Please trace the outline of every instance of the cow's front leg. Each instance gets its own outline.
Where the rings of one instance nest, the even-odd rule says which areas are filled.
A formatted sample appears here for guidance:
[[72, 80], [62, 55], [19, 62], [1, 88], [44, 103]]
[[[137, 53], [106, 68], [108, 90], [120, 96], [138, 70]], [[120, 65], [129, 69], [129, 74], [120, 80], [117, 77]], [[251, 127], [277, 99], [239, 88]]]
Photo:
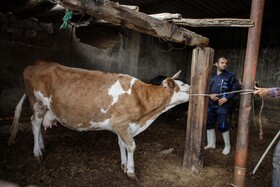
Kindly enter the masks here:
[[133, 179], [136, 179], [135, 171], [134, 166], [134, 157], [133, 157], [136, 146], [135, 142], [128, 128], [122, 128], [120, 129], [116, 129], [118, 136], [120, 140], [125, 147], [127, 152], [127, 157], [125, 153], [126, 153], [120, 146], [121, 152], [121, 156], [124, 155], [126, 156], [121, 157], [122, 161], [122, 163], [126, 163], [126, 170], [127, 176]]
[[126, 146], [127, 152], [127, 175], [131, 178], [136, 179], [136, 177], [134, 169], [134, 152], [136, 148], [136, 145], [134, 140], [132, 138], [133, 142], [131, 144], [127, 144]]
[[125, 145], [120, 136], [118, 134], [118, 143], [120, 148], [121, 160], [121, 167], [124, 171], [125, 174], [127, 171], [127, 154]]

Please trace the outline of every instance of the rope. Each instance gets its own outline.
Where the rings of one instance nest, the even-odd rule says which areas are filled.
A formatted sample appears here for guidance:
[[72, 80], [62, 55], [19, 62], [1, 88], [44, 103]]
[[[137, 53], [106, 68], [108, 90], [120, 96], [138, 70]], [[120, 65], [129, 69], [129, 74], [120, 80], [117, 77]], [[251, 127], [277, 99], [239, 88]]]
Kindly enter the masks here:
[[261, 116], [262, 118], [262, 113], [264, 105], [264, 100], [262, 97], [262, 103], [261, 108], [259, 114], [259, 126], [260, 124], [259, 129], [260, 127], [259, 138], [261, 140], [263, 140], [263, 131], [262, 120]]
[[[219, 94], [215, 94], [215, 95], [219, 96], [221, 95], [225, 95], [235, 93], [245, 94], [249, 94], [254, 93], [254, 90], [248, 89], [243, 89], [245, 90], [240, 90], [228, 92], [221, 93]], [[194, 93], [196, 94], [188, 94], [191, 96], [208, 96], [206, 97], [213, 95], [213, 94], [198, 94]]]
[[255, 117], [255, 104], [254, 97], [252, 97], [252, 111], [253, 123], [256, 128], [256, 121], [254, 115]]
[[172, 27], [171, 36], [170, 34], [169, 40], [170, 40], [175, 32], [175, 29], [177, 32], [178, 28], [177, 25], [175, 23], [171, 23], [173, 24]]

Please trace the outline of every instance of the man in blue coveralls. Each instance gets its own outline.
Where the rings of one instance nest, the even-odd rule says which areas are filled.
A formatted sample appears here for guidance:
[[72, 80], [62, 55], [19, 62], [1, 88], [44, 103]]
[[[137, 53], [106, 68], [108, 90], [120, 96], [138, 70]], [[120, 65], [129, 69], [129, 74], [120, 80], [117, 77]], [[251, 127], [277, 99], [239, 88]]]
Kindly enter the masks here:
[[[238, 88], [238, 82], [236, 78], [234, 73], [227, 71], [228, 62], [225, 57], [220, 57], [216, 63], [215, 61], [215, 66], [217, 67], [217, 71], [214, 71], [211, 78], [210, 91], [211, 95], [209, 101], [208, 113], [207, 126], [207, 144], [203, 149], [216, 149], [216, 141], [215, 128], [217, 120], [218, 122], [218, 130], [222, 132], [223, 139], [225, 144], [225, 146], [222, 153], [227, 156], [230, 152], [231, 147], [230, 142], [228, 118], [228, 114], [230, 106], [230, 100], [237, 94], [227, 94], [226, 92], [236, 91]], [[223, 95], [216, 95], [221, 94]]]

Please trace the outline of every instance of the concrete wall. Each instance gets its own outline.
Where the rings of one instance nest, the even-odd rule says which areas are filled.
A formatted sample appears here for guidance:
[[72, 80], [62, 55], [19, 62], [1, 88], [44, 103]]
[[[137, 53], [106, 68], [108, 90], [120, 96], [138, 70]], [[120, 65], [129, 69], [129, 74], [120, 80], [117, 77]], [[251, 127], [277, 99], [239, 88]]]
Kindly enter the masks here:
[[[256, 81], [261, 85], [265, 87], [276, 86], [280, 86], [280, 47], [262, 47], [264, 48], [260, 48], [259, 55], [257, 70], [256, 77]], [[215, 50], [215, 56], [217, 57], [223, 55], [227, 57], [230, 63], [228, 69], [236, 73], [237, 77], [241, 79], [243, 78], [243, 71], [245, 60], [245, 56], [246, 50], [245, 48], [241, 48], [239, 49], [221, 49]]]
[[[23, 69], [27, 66], [33, 64], [36, 60], [41, 59], [56, 61], [65, 65], [89, 69], [95, 69], [109, 72], [129, 74], [146, 82], [157, 75], [164, 75], [171, 76], [181, 69], [182, 71], [180, 78], [188, 82], [190, 81], [191, 52], [193, 48], [182, 45], [171, 43], [146, 35], [126, 29], [117, 29], [109, 27], [110, 32], [94, 27], [90, 27], [80, 28], [76, 30], [58, 30], [59, 25], [41, 24], [33, 20], [19, 20], [14, 17], [10, 17], [0, 14], [0, 62], [1, 66], [0, 71], [0, 117], [8, 117], [12, 116], [16, 105], [24, 91], [24, 84], [22, 78]], [[279, 58], [280, 50], [278, 46], [271, 47], [267, 45], [261, 48], [256, 78], [262, 86], [279, 86], [280, 74]], [[219, 48], [215, 49], [215, 58], [221, 56], [226, 56], [230, 62], [229, 70], [235, 72], [238, 79], [242, 80], [245, 55], [245, 46], [241, 45], [239, 48]], [[279, 106], [279, 99], [271, 102], [266, 105], [272, 108]], [[29, 107], [26, 101], [24, 111], [28, 111]], [[100, 47], [93, 47], [97, 44]]]
[[[256, 80], [258, 84], [262, 87], [280, 87], [280, 47], [271, 47], [268, 46], [260, 48], [256, 76]], [[245, 61], [245, 57], [246, 49], [244, 48], [237, 49], [219, 49], [215, 51], [215, 56], [218, 57], [222, 55], [227, 57], [230, 63], [228, 69], [236, 74], [237, 78], [242, 82], [244, 72], [243, 71]], [[280, 105], [280, 99], [271, 98], [266, 96], [264, 99], [264, 107], [268, 109], [278, 110]], [[255, 96], [255, 107], [261, 106], [261, 99]]]
[[[24, 92], [24, 85], [22, 77], [23, 70], [26, 66], [31, 65], [37, 60], [40, 59], [55, 61], [65, 65], [83, 68], [100, 70], [109, 72], [130, 74], [144, 81], [146, 81], [160, 74], [164, 75], [171, 76], [181, 69], [182, 71], [181, 79], [188, 80], [188, 71], [191, 60], [191, 49], [180, 45], [175, 47], [168, 43], [160, 41], [158, 39], [132, 31], [128, 30], [117, 31], [117, 35], [109, 48], [105, 49], [101, 49], [85, 43], [92, 43], [91, 40], [97, 40], [92, 38], [92, 34], [97, 30], [93, 30], [83, 35], [83, 44], [76, 36], [75, 30], [71, 33], [71, 29], [67, 30], [61, 30], [55, 29], [59, 26], [53, 26], [53, 32], [49, 32], [50, 26], [48, 24], [48, 30], [44, 30], [45, 25], [38, 26], [38, 28], [28, 27], [16, 24], [21, 21], [13, 17], [14, 24], [5, 22], [1, 27], [0, 38], [0, 55], [1, 59], [0, 78], [1, 83], [0, 92], [0, 117], [9, 117], [13, 116], [15, 107]], [[28, 102], [25, 102], [23, 111], [29, 111]], [[34, 35], [26, 35], [31, 32]], [[101, 38], [99, 42], [104, 42]]]

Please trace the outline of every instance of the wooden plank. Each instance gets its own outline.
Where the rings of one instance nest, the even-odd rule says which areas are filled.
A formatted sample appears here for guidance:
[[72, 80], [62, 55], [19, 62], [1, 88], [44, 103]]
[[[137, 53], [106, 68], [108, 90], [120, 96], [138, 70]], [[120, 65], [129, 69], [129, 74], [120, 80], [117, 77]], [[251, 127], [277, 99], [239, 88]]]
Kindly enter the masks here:
[[182, 17], [180, 14], [176, 13], [160, 13], [156, 14], [149, 14], [149, 16], [162, 20], [168, 20], [177, 19], [181, 19]]
[[183, 18], [181, 19], [172, 19], [172, 21], [178, 25], [188, 26], [195, 27], [252, 27], [254, 26], [254, 22], [249, 19], [245, 19], [227, 18], [222, 18], [204, 19], [191, 19]]
[[[186, 140], [184, 158], [183, 164], [183, 168], [191, 171], [196, 174], [199, 174], [203, 167], [203, 162], [204, 158], [203, 156], [205, 135], [207, 118], [207, 114], [208, 102], [209, 98], [202, 96], [191, 96], [189, 102], [188, 116], [186, 132]], [[214, 50], [211, 48], [200, 48], [198, 47], [193, 50], [192, 59], [190, 93], [208, 93], [210, 85], [210, 78], [212, 67], [214, 54]]]
[[129, 9], [130, 8], [123, 7], [116, 3], [106, 0], [96, 0], [92, 1], [84, 0], [59, 0], [59, 4], [71, 10], [81, 12], [92, 16], [99, 19], [103, 19], [108, 22], [117, 25], [121, 25], [133, 30], [167, 40], [173, 42], [182, 43], [191, 46], [208, 46], [208, 38], [202, 36], [188, 30], [184, 28], [176, 26], [176, 24], [154, 18], [146, 14]]
[[138, 6], [126, 5], [119, 5], [122, 7], [128, 8], [136, 11], [139, 12], [139, 7]]

